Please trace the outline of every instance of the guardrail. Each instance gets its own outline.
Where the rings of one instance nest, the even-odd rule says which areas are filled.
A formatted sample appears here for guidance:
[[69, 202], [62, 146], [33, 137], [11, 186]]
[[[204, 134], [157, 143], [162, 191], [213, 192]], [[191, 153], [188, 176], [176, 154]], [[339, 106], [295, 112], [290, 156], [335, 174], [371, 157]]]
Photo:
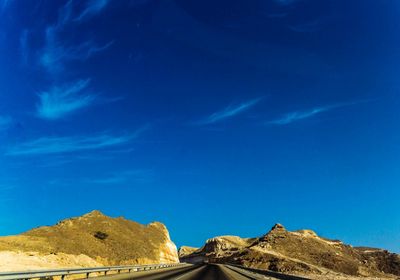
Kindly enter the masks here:
[[130, 273], [132, 272], [152, 270], [181, 266], [186, 264], [178, 264], [157, 264], [153, 265], [131, 266], [113, 266], [105, 267], [83, 268], [60, 269], [54, 270], [37, 270], [33, 271], [13, 272], [6, 272], [0, 273], [0, 280], [24, 280], [38, 278], [47, 278], [59, 276], [63, 280], [69, 275], [85, 274], [88, 279], [92, 273], [104, 273], [105, 276], [110, 272], [115, 272], [119, 273], [124, 272]]

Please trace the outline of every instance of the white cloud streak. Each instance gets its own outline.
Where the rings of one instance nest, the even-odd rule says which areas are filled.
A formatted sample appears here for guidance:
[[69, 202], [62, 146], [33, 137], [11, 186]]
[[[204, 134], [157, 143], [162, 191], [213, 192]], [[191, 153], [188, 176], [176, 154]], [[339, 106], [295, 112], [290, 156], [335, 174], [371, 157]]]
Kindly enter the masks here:
[[87, 19], [101, 12], [106, 6], [109, 1], [103, 0], [90, 0], [85, 2], [86, 4], [84, 10], [77, 14], [74, 11], [75, 2], [77, 1], [70, 0], [60, 9], [57, 22], [53, 25], [47, 26], [45, 33], [45, 44], [39, 56], [39, 63], [50, 73], [54, 75], [59, 74], [63, 71], [67, 62], [77, 60], [83, 61], [88, 59], [92, 56], [109, 48], [114, 43], [111, 41], [102, 45], [95, 44], [93, 41], [89, 40], [79, 43], [72, 44], [74, 43], [67, 44], [65, 38], [60, 38], [62, 33], [65, 33], [65, 31], [68, 26], [75, 25], [84, 19]]
[[306, 119], [311, 118], [322, 113], [326, 112], [343, 107], [351, 106], [364, 103], [368, 103], [376, 100], [372, 99], [368, 99], [366, 100], [360, 100], [352, 102], [334, 104], [332, 105], [316, 107], [309, 110], [291, 112], [284, 115], [282, 117], [275, 120], [269, 121], [265, 123], [268, 125], [286, 125], [299, 121]]
[[67, 46], [61, 42], [63, 41], [58, 38], [58, 30], [54, 27], [48, 27], [46, 31], [46, 44], [40, 57], [40, 63], [49, 73], [56, 74], [60, 73], [64, 70], [66, 62], [73, 61], [84, 61], [88, 59], [94, 55], [100, 52], [107, 50], [114, 42], [112, 41], [100, 46], [95, 44], [91, 41], [86, 41], [77, 45], [71, 45]]
[[305, 111], [301, 111], [291, 112], [278, 119], [271, 121], [267, 122], [267, 124], [280, 125], [286, 125], [294, 122], [313, 117], [314, 116], [323, 112], [325, 112], [331, 109], [332, 108], [326, 107], [318, 107], [313, 109]]
[[7, 156], [27, 156], [59, 154], [71, 153], [85, 151], [90, 151], [111, 148], [129, 143], [138, 137], [142, 130], [139, 130], [134, 133], [129, 135], [118, 135], [102, 134], [94, 136], [57, 137], [44, 137], [20, 144], [9, 149], [6, 153]]
[[[111, 0], [70, 0], [59, 10], [59, 16], [57, 24], [58, 27], [79, 21], [86, 20], [101, 13], [106, 7]], [[83, 9], [77, 10], [76, 7], [76, 3], [83, 3]]]
[[84, 20], [99, 13], [100, 12], [106, 7], [109, 1], [107, 0], [91, 0], [87, 1], [85, 9], [73, 20], [78, 21]]
[[202, 125], [213, 124], [235, 116], [240, 114], [248, 110], [252, 107], [254, 106], [262, 100], [262, 98], [258, 98], [240, 104], [235, 106], [229, 106], [222, 110], [223, 111], [216, 112], [212, 114], [203, 120], [200, 121], [195, 124]]
[[80, 80], [72, 84], [66, 86], [60, 87], [53, 87], [48, 91], [40, 93], [39, 94], [40, 101], [37, 105], [37, 113], [39, 117], [45, 119], [50, 120], [54, 120], [59, 119], [65, 116], [75, 112], [79, 110], [92, 104], [95, 98], [95, 96], [91, 94], [82, 94], [83, 91], [86, 90], [91, 80], [86, 80]]

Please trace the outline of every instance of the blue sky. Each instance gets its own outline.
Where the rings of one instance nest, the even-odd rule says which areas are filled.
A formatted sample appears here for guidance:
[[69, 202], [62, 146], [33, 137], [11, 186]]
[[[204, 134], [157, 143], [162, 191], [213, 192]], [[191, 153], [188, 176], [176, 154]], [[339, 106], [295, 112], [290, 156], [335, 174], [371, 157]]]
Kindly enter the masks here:
[[142, 223], [158, 220], [166, 223], [177, 245], [199, 246], [209, 237], [226, 234], [258, 236], [268, 231], [274, 223], [280, 222], [290, 229], [311, 228], [324, 236], [343, 240], [349, 244], [381, 247], [400, 253], [400, 217], [398, 208], [400, 176], [400, 106], [398, 73], [400, 69], [399, 4], [397, 0], [378, 1], [366, 0], [343, 1], [295, 0], [200, 0], [142, 0], [120, 1], [105, 0], [33, 1], [0, 0], [0, 235], [16, 234], [37, 226], [53, 224], [61, 219], [98, 209], [111, 216], [124, 216]]

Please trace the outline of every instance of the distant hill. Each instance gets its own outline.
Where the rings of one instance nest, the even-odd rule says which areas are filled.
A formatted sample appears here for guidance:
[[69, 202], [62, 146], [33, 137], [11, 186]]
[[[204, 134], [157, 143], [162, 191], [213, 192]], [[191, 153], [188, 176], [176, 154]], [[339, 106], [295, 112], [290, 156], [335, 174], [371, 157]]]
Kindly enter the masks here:
[[[16, 236], [0, 237], [0, 254], [7, 252], [7, 256], [24, 253], [33, 256], [50, 259], [47, 256], [62, 254], [66, 262], [54, 265], [59, 266], [70, 264], [70, 259], [79, 256], [92, 260], [84, 262], [90, 265], [94, 263], [105, 265], [141, 264], [158, 263], [175, 263], [179, 261], [176, 246], [170, 239], [167, 228], [161, 223], [155, 222], [148, 225], [143, 225], [126, 219], [122, 217], [116, 218], [109, 217], [98, 211], [94, 211], [83, 216], [64, 220], [53, 226], [40, 227]], [[14, 258], [21, 258], [25, 256], [18, 255]]]
[[324, 275], [333, 274], [343, 275], [380, 277], [400, 276], [400, 256], [383, 250], [345, 245], [341, 241], [328, 239], [320, 237], [314, 232], [310, 230], [288, 231], [281, 225], [277, 224], [266, 234], [258, 238], [243, 238], [232, 236], [225, 236], [209, 239], [203, 247], [195, 251], [180, 252], [181, 261], [192, 262], [200, 262], [204, 261], [236, 264], [254, 268], [266, 269], [284, 273]]
[[183, 257], [192, 253], [196, 252], [199, 248], [191, 247], [187, 246], [183, 246], [179, 248], [178, 253], [179, 257]]

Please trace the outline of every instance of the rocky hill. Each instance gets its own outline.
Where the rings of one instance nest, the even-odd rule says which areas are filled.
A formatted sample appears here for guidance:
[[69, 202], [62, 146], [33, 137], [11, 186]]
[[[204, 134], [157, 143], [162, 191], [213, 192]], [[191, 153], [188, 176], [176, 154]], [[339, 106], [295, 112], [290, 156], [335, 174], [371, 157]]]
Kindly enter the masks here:
[[187, 246], [183, 246], [181, 247], [180, 247], [178, 251], [178, 255], [179, 257], [183, 257], [192, 253], [196, 252], [199, 248], [191, 247]]
[[[19, 261], [30, 256], [38, 262], [45, 262], [39, 267], [52, 267], [73, 265], [78, 262], [81, 266], [106, 265], [142, 264], [157, 263], [175, 263], [179, 261], [176, 246], [170, 239], [167, 228], [161, 223], [155, 222], [148, 225], [143, 225], [126, 219], [122, 217], [116, 218], [108, 217], [98, 211], [94, 211], [83, 216], [64, 220], [53, 226], [40, 227], [16, 236], [0, 237], [0, 253], [2, 260], [12, 256]], [[50, 259], [55, 265], [45, 265]]]
[[266, 234], [258, 238], [243, 238], [232, 236], [225, 236], [209, 239], [203, 247], [193, 252], [180, 253], [181, 261], [192, 262], [200, 262], [204, 261], [236, 264], [254, 268], [266, 269], [286, 273], [309, 275], [326, 275], [330, 274], [360, 276], [368, 276], [381, 278], [386, 277], [400, 276], [400, 256], [384, 250], [365, 248], [357, 248], [344, 244], [340, 241], [320, 237], [314, 232], [310, 230], [288, 231], [281, 225], [277, 224]]

